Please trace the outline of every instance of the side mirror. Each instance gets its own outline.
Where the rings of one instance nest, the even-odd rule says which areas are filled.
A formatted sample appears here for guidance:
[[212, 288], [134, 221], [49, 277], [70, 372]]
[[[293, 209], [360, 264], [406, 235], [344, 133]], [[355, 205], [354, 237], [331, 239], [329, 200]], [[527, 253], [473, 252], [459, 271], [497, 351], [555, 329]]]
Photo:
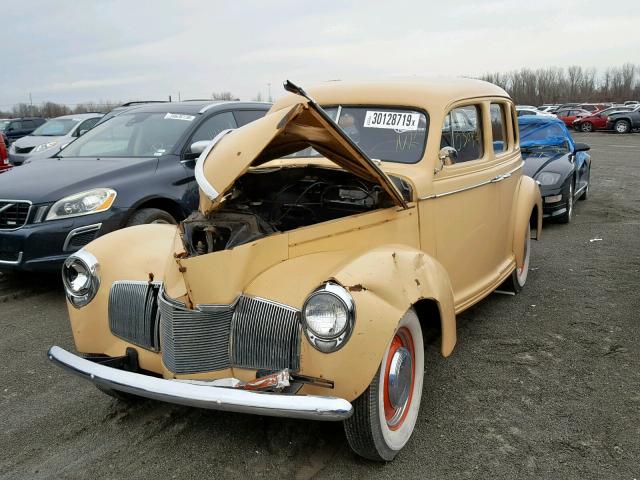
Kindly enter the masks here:
[[199, 155], [210, 145], [211, 141], [207, 140], [202, 140], [204, 141], [198, 141], [191, 144], [190, 149], [190, 153], [193, 154]]
[[12, 126], [8, 126], [5, 131], [8, 133], [9, 132], [11, 132], [15, 130], [16, 129]]
[[83, 129], [78, 132], [78, 136], [81, 136], [85, 134], [88, 130], [89, 129]]
[[442, 170], [446, 166], [450, 166], [456, 163], [458, 158], [458, 153], [456, 149], [450, 146], [446, 146], [441, 149], [438, 156], [439, 166], [434, 171], [436, 174]]
[[590, 146], [586, 144], [582, 143], [575, 143], [574, 149], [574, 153], [575, 152], [587, 151], [590, 150]]

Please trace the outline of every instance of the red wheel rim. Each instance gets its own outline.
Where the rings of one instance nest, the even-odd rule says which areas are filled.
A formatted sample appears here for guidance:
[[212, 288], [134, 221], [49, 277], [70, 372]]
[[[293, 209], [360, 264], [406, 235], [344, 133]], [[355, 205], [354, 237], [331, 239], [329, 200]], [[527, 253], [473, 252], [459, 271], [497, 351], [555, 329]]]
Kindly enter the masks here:
[[[396, 333], [392, 341], [388, 352], [384, 375], [384, 385], [383, 398], [385, 418], [389, 429], [395, 431], [401, 427], [409, 411], [412, 399], [415, 380], [415, 354], [412, 336], [409, 330], [402, 326]], [[408, 350], [410, 354], [412, 362], [412, 366], [410, 386], [408, 398], [404, 404], [398, 407], [394, 407], [391, 403], [389, 395], [389, 378], [392, 360], [395, 353], [402, 347]]]

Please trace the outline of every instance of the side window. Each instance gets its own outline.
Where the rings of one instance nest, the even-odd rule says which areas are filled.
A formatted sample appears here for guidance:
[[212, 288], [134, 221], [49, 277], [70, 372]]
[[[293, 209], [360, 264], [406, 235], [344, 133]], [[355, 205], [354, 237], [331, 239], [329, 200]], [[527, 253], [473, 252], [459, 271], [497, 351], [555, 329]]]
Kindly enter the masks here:
[[196, 130], [191, 140], [191, 143], [206, 140], [211, 140], [221, 132], [224, 130], [237, 128], [237, 125], [234, 116], [231, 112], [223, 112], [212, 116], [205, 120]]
[[15, 131], [22, 130], [22, 122], [20, 121], [15, 121], [13, 122], [12, 122], [8, 125], [12, 128], [11, 129]]
[[494, 153], [500, 153], [506, 151], [508, 144], [506, 126], [505, 104], [493, 103], [490, 106], [490, 112], [492, 132], [492, 140]]
[[86, 120], [79, 125], [74, 134], [75, 136], [79, 136], [81, 135], [95, 126], [95, 125], [100, 119], [100, 117], [95, 117], [97, 118], [93, 118]]
[[34, 129], [35, 127], [34, 121], [30, 120], [23, 120], [22, 123], [22, 129]]
[[481, 118], [481, 110], [479, 106], [472, 105], [470, 106], [459, 107], [450, 111], [445, 118], [442, 131], [441, 144], [441, 148], [448, 146], [455, 148], [457, 152], [457, 163], [480, 159], [483, 155], [483, 140]]
[[263, 110], [238, 110], [234, 112], [238, 127], [241, 127], [258, 119], [263, 117], [267, 112]]

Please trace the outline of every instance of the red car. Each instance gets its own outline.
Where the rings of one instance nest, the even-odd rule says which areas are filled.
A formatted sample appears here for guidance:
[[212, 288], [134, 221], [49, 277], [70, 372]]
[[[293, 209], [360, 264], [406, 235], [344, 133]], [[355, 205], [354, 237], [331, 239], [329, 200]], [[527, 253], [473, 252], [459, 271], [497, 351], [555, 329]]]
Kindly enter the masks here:
[[588, 116], [580, 117], [573, 121], [573, 126], [576, 130], [584, 132], [590, 132], [596, 130], [602, 130], [607, 129], [607, 120], [610, 113], [621, 111], [626, 112], [634, 110], [630, 107], [622, 106], [620, 107], [611, 107], [596, 113]]
[[583, 117], [592, 115], [592, 113], [588, 111], [575, 107], [559, 110], [555, 114], [558, 118], [564, 122], [567, 127], [572, 127], [574, 120]]
[[4, 134], [0, 131], [0, 173], [5, 171], [11, 168], [11, 166], [8, 161], [8, 154], [6, 146]]

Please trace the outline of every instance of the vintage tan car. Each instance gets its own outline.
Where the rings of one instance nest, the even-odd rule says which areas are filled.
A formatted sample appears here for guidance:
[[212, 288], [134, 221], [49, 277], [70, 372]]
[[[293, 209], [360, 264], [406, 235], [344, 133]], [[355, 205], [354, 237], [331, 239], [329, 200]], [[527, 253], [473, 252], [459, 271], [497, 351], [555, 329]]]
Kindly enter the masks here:
[[420, 408], [424, 371], [423, 327], [436, 325], [440, 331], [442, 356], [450, 356], [456, 343], [456, 315], [499, 288], [519, 291], [527, 280], [532, 232], [540, 236], [542, 207], [537, 183], [523, 175], [514, 104], [503, 90], [486, 82], [467, 80], [428, 82], [415, 80], [389, 83], [351, 84], [336, 82], [306, 92], [287, 81], [288, 95], [278, 101], [264, 118], [216, 137], [197, 160], [196, 175], [200, 189], [200, 209], [178, 226], [146, 225], [124, 229], [99, 238], [69, 258], [62, 269], [77, 355], [54, 345], [48, 358], [113, 395], [139, 396], [198, 407], [276, 416], [343, 421], [348, 441], [357, 454], [376, 460], [391, 461], [410, 439]]

